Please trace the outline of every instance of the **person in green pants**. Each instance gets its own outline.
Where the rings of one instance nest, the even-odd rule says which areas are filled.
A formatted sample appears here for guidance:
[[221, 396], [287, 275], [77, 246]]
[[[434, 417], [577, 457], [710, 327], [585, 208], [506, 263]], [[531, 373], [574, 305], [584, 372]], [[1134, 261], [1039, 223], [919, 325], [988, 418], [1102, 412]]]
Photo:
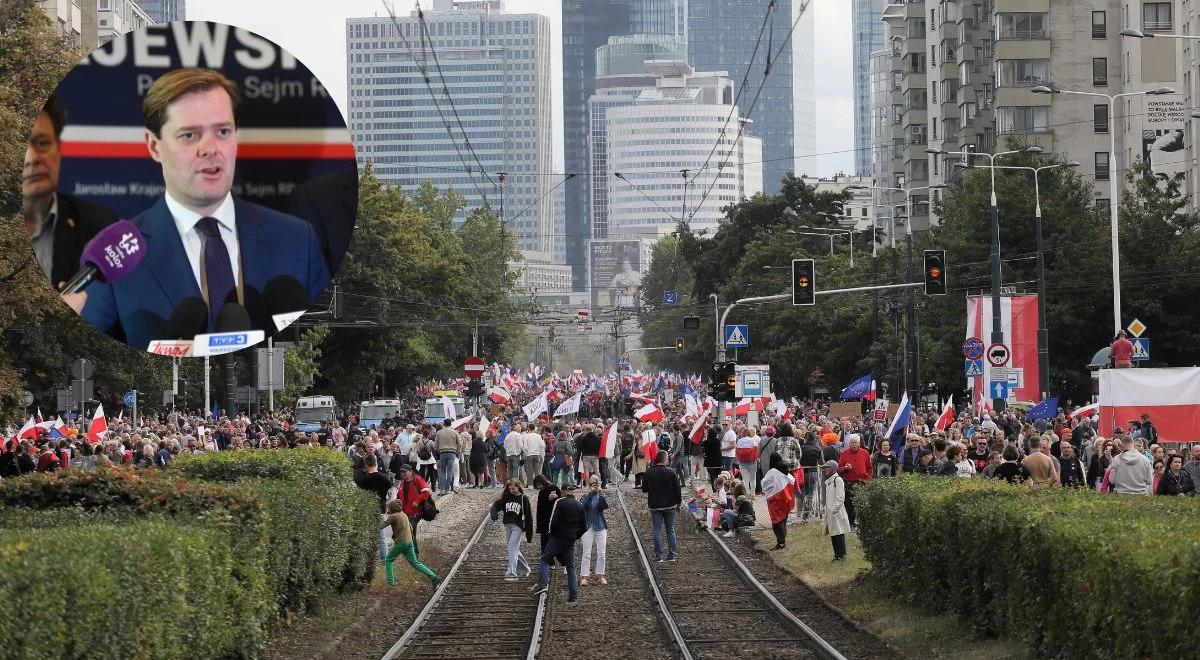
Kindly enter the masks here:
[[429, 578], [434, 587], [442, 580], [435, 572], [420, 561], [415, 555], [411, 524], [403, 509], [403, 500], [391, 500], [386, 504], [387, 522], [391, 525], [393, 534], [393, 545], [384, 560], [385, 571], [389, 586], [395, 586], [393, 563], [399, 556], [403, 555], [412, 567]]

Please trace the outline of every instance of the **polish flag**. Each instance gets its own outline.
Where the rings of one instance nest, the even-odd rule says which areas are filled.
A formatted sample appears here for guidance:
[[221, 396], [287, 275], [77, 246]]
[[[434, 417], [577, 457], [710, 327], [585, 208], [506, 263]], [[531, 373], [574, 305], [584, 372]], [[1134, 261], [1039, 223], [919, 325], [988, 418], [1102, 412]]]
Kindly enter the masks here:
[[101, 441], [108, 430], [106, 419], [104, 415], [102, 405], [98, 405], [88, 429], [87, 436], [88, 441], [92, 443], [96, 443]]
[[935, 426], [936, 430], [945, 430], [954, 420], [954, 415], [953, 396], [951, 396], [937, 420]]
[[774, 414], [782, 419], [782, 420], [787, 421], [791, 419], [792, 413], [786, 402], [781, 400], [772, 401], [772, 409]]
[[474, 419], [474, 415], [472, 414], [452, 422], [451, 427], [452, 429], [457, 430], [469, 423]]
[[42, 412], [38, 406], [37, 410], [36, 421], [39, 423], [45, 422]]
[[511, 394], [507, 389], [500, 387], [491, 387], [488, 392], [488, 396], [490, 400], [497, 404], [503, 404], [508, 402], [511, 398]]
[[703, 412], [692, 427], [689, 433], [689, 438], [693, 444], [700, 444], [703, 440], [707, 431], [707, 427], [708, 415], [710, 408], [706, 406]]
[[37, 440], [40, 435], [40, 430], [37, 426], [35, 419], [32, 415], [17, 433], [16, 438], [18, 441], [26, 438]]
[[759, 483], [763, 493], [766, 496], [770, 518], [773, 524], [785, 521], [794, 506], [795, 500], [792, 486], [795, 481], [795, 478], [776, 469], [770, 469]]
[[1072, 418], [1084, 416], [1090, 417], [1092, 415], [1099, 409], [1099, 403], [1094, 403], [1087, 406], [1079, 408], [1070, 414]]
[[637, 410], [634, 415], [641, 423], [650, 422], [660, 422], [663, 418], [663, 412], [655, 405], [651, 403]]
[[601, 441], [599, 453], [599, 457], [612, 459], [615, 455], [616, 447], [618, 443], [618, 426], [615, 421], [611, 426], [604, 430], [601, 437]]
[[[1017, 401], [1037, 402], [1043, 399], [1038, 389], [1039, 382], [1037, 347], [1038, 309], [1037, 295], [1005, 296], [1001, 300], [1001, 327], [1005, 345], [1009, 347], [1010, 359], [1006, 366], [1023, 370], [1023, 387], [1014, 390]], [[990, 296], [968, 297], [966, 333], [965, 338], [982, 338], [988, 345], [992, 331], [992, 304]], [[986, 398], [989, 409], [991, 401], [986, 392], [988, 383], [992, 382], [992, 367], [989, 361], [983, 360], [983, 376], [968, 379], [967, 383], [977, 395]]]
[[876, 381], [872, 378], [870, 390], [864, 398], [865, 400], [870, 401], [874, 401], [876, 398]]
[[1142, 414], [1147, 414], [1158, 432], [1159, 441], [1178, 442], [1195, 440], [1200, 426], [1200, 368], [1178, 368], [1100, 369], [1099, 432], [1106, 436], [1115, 427], [1124, 425], [1128, 420], [1139, 419]]

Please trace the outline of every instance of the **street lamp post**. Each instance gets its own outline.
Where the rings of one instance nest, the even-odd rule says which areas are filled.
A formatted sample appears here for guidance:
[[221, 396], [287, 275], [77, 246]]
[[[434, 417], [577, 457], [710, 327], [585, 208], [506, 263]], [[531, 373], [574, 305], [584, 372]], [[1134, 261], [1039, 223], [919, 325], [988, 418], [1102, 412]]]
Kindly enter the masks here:
[[1046, 86], [1038, 86], [1031, 89], [1032, 93], [1047, 94], [1068, 94], [1108, 99], [1108, 115], [1110, 142], [1109, 163], [1110, 205], [1110, 231], [1112, 258], [1113, 292], [1114, 336], [1122, 327], [1118, 226], [1119, 188], [1117, 177], [1116, 156], [1116, 136], [1115, 109], [1117, 99], [1124, 97], [1174, 94], [1175, 90], [1169, 87], [1161, 87], [1154, 90], [1122, 93], [1114, 95], [1109, 95], [1104, 93], [1063, 90]]
[[[951, 152], [933, 148], [926, 149], [926, 152], [935, 155], [953, 155], [969, 157], [985, 157], [989, 159], [989, 164], [993, 166], [991, 170], [991, 191], [990, 195], [991, 217], [991, 226], [992, 298], [992, 331], [990, 340], [992, 344], [1004, 344], [1001, 309], [1001, 294], [1002, 280], [1000, 254], [1000, 237], [997, 200], [995, 189], [995, 160], [1002, 156], [1020, 153], [1041, 153], [1042, 149], [1037, 146], [1031, 146], [1024, 149], [1001, 152], [993, 154], [985, 152]], [[999, 412], [1005, 409], [1005, 399], [994, 398], [993, 409]]]
[[1048, 331], [1046, 324], [1046, 300], [1042, 217], [1040, 202], [1040, 193], [1039, 176], [1041, 171], [1069, 167], [1078, 167], [1080, 163], [1073, 161], [1066, 163], [1061, 163], [1039, 167], [1025, 166], [982, 166], [994, 169], [1021, 170], [1033, 172], [1035, 187], [1035, 228], [1036, 238], [1039, 322], [1038, 337], [1039, 389], [1042, 401], [1049, 397], [1049, 376]]

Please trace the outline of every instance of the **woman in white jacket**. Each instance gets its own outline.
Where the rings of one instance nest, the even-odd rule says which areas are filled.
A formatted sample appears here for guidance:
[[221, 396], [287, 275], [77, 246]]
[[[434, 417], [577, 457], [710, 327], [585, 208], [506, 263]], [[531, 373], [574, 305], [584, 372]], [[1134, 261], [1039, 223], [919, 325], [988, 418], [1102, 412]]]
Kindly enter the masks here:
[[847, 554], [845, 534], [850, 530], [850, 524], [844, 504], [845, 500], [845, 488], [844, 481], [838, 473], [838, 461], [830, 460], [823, 464], [823, 471], [825, 479], [825, 490], [826, 510], [824, 522], [826, 534], [831, 537], [834, 553], [834, 561], [845, 561]]

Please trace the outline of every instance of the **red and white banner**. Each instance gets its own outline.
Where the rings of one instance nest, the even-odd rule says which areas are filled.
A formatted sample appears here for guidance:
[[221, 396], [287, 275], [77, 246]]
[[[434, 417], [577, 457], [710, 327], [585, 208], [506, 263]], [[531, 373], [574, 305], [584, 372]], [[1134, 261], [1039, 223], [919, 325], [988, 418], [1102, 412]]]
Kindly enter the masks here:
[[1125, 426], [1129, 420], [1140, 420], [1141, 414], [1148, 414], [1161, 441], [1180, 442], [1200, 439], [1200, 368], [1100, 369], [1099, 433], [1108, 436], [1116, 426]]
[[599, 453], [599, 457], [612, 459], [615, 455], [616, 447], [618, 443], [618, 426], [615, 421], [611, 426], [604, 430], [601, 437], [601, 441]]
[[500, 387], [491, 387], [488, 392], [488, 396], [490, 400], [497, 404], [503, 404], [508, 402], [511, 398], [511, 394], [507, 389]]
[[653, 404], [649, 404], [636, 411], [634, 416], [642, 423], [651, 422], [660, 422], [663, 418], [663, 411]]
[[106, 419], [104, 415], [102, 405], [98, 405], [88, 430], [87, 436], [88, 442], [95, 443], [100, 442], [104, 437], [108, 430]]
[[[1037, 402], [1043, 399], [1038, 390], [1039, 379], [1037, 345], [1038, 312], [1036, 295], [1001, 297], [1001, 327], [1005, 344], [1009, 349], [1010, 358], [1005, 368], [1019, 370], [1021, 386], [1013, 390], [1018, 401]], [[966, 338], [980, 338], [987, 347], [991, 345], [992, 321], [992, 302], [990, 296], [968, 297]], [[983, 376], [969, 379], [968, 384], [974, 394], [973, 399], [978, 400], [991, 381], [992, 365], [984, 358], [983, 363]]]
[[461, 429], [465, 425], [470, 423], [474, 418], [474, 414], [472, 414], [452, 422], [451, 427], [452, 429], [457, 430]]

